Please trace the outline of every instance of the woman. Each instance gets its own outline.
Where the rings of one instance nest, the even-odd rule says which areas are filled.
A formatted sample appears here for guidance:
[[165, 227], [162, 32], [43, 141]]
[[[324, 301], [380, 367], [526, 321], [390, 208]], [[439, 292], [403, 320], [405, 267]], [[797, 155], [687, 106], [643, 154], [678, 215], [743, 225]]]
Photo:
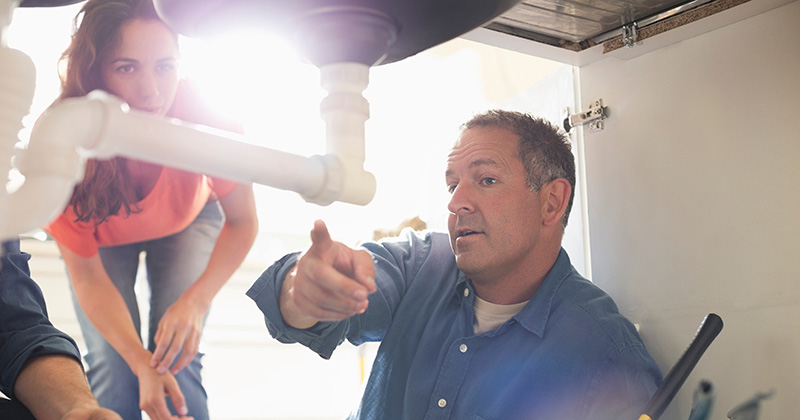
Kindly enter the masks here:
[[[87, 346], [86, 359], [90, 384], [101, 405], [119, 412], [125, 420], [141, 419], [141, 408], [154, 420], [190, 415], [196, 420], [208, 419], [206, 395], [201, 382], [201, 354], [197, 353], [201, 333], [212, 299], [245, 258], [256, 236], [257, 222], [252, 187], [119, 156], [110, 160], [89, 160], [84, 179], [76, 188], [66, 211], [46, 229], [56, 241], [68, 271], [77, 313]], [[150, 0], [89, 0], [75, 18], [76, 28], [63, 58], [67, 65], [62, 78], [62, 98], [82, 96], [95, 89], [103, 89], [125, 100], [133, 109], [231, 130], [197, 107], [198, 102], [185, 82], [179, 81], [177, 36], [158, 17]], [[134, 285], [142, 252], [150, 290], [150, 316], [148, 348], [143, 348], [140, 337], [140, 321]]]

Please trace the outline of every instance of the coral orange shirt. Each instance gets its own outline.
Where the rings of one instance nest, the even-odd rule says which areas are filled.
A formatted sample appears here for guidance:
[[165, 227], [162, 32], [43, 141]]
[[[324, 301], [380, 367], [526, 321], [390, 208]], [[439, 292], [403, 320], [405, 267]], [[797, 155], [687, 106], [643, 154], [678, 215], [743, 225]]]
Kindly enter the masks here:
[[[73, 207], [69, 206], [59, 217], [44, 229], [48, 233], [58, 242], [82, 257], [88, 258], [96, 254], [99, 247], [114, 246], [161, 238], [182, 231], [195, 219], [205, 205], [213, 196], [224, 197], [236, 188], [237, 183], [164, 166], [155, 185], [150, 193], [135, 205], [141, 211], [128, 215], [118, 214], [98, 225], [93, 222], [77, 222]], [[190, 85], [182, 80], [169, 116], [198, 124], [202, 124], [231, 131], [242, 132], [239, 128], [216, 118], [205, 108], [200, 107], [201, 102]]]
[[99, 246], [114, 246], [160, 238], [182, 231], [196, 218], [213, 193], [221, 197], [231, 192], [238, 184], [164, 166], [153, 190], [142, 200], [136, 204], [141, 211], [128, 215], [118, 214], [98, 225], [93, 222], [77, 222], [73, 206], [69, 206], [60, 216], [45, 229], [55, 240], [80, 256], [88, 258], [96, 254]]

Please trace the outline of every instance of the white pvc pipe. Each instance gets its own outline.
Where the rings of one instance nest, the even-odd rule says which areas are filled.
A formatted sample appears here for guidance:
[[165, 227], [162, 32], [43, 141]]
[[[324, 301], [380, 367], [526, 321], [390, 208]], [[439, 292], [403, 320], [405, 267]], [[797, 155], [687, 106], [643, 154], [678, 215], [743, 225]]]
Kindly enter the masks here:
[[75, 182], [58, 176], [46, 175], [25, 180], [24, 186], [9, 196], [7, 212], [4, 216], [2, 240], [12, 239], [17, 236], [43, 226], [55, 218], [63, 211], [71, 196]]
[[367, 204], [372, 200], [376, 187], [376, 181], [373, 175], [362, 168], [365, 158], [365, 123], [369, 116], [369, 105], [362, 93], [368, 85], [369, 66], [360, 63], [348, 62], [325, 64], [320, 67], [321, 85], [329, 94], [321, 103], [321, 118], [326, 122], [326, 144], [328, 156], [335, 156], [338, 160], [336, 169], [331, 169], [331, 173], [341, 178], [341, 186], [330, 186], [328, 191], [337, 191], [339, 200], [359, 204]]
[[14, 12], [21, 2], [21, 0], [0, 0], [0, 47], [7, 47], [5, 40], [6, 32], [11, 23]]
[[300, 193], [306, 200], [325, 205], [337, 200], [357, 204], [367, 204], [374, 195], [375, 181], [373, 175], [362, 170], [363, 159], [346, 156], [342, 159], [330, 152], [325, 156], [303, 157], [241, 142], [236, 134], [131, 110], [117, 98], [101, 91], [95, 91], [85, 97], [68, 99], [51, 108], [42, 116], [31, 134], [29, 147], [21, 157], [18, 166], [26, 180], [9, 202], [0, 233], [5, 238], [45, 225], [64, 209], [74, 186], [82, 177], [86, 157], [107, 158], [118, 155], [143, 160], [244, 183], [257, 183]]
[[[190, 171], [202, 173], [246, 184], [257, 183], [295, 192], [312, 197], [322, 192], [325, 175], [323, 163], [316, 159], [273, 150], [242, 142], [240, 137], [233, 133], [171, 119], [157, 117], [147, 113], [127, 109], [127, 105], [102, 91], [94, 91], [86, 99], [103, 104], [103, 131], [93, 144], [82, 142], [83, 152], [87, 157], [106, 158], [117, 155], [148, 161]], [[57, 129], [64, 130], [59, 124]]]
[[4, 240], [14, 238], [18, 233], [25, 232], [11, 228], [15, 220], [9, 214], [9, 210], [12, 205], [10, 196], [6, 189], [6, 183], [12, 167], [11, 160], [14, 154], [19, 132], [23, 127], [22, 120], [29, 112], [33, 97], [35, 86], [35, 67], [30, 57], [19, 51], [7, 47], [6, 33], [10, 24], [16, 7], [20, 4], [20, 0], [0, 0], [0, 178], [0, 239]]
[[[6, 240], [49, 223], [66, 207], [75, 184], [82, 179], [86, 159], [125, 156], [247, 184], [257, 183], [299, 193], [309, 202], [324, 205], [339, 201], [366, 206], [372, 199], [376, 189], [375, 177], [364, 169], [364, 123], [369, 117], [369, 104], [361, 95], [368, 83], [369, 66], [357, 63], [334, 63], [321, 67], [321, 84], [329, 93], [321, 105], [321, 116], [326, 124], [327, 152], [325, 156], [302, 157], [245, 143], [235, 134], [132, 110], [117, 98], [99, 90], [84, 97], [66, 99], [45, 112], [34, 128], [27, 148], [20, 156], [17, 166], [26, 181], [12, 194], [0, 187], [0, 240]], [[35, 85], [35, 66], [26, 54], [6, 48], [5, 33], [19, 0], [0, 0], [0, 89], [0, 177], [10, 173], [12, 157], [23, 117], [29, 112]]]

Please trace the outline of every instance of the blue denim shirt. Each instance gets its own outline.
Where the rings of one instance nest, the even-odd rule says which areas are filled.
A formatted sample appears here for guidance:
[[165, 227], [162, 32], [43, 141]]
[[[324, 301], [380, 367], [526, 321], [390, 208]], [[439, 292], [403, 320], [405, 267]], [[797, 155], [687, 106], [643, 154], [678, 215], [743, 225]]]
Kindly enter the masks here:
[[285, 325], [280, 315], [278, 300], [283, 278], [296, 260], [297, 254], [287, 255], [265, 271], [247, 293], [264, 313], [269, 333], [283, 343], [299, 342], [326, 358], [346, 339], [356, 345], [368, 341], [381, 341], [360, 406], [351, 414], [350, 419], [395, 419], [512, 420], [516, 419], [587, 420], [636, 420], [662, 380], [661, 371], [649, 354], [632, 324], [620, 314], [610, 296], [577, 273], [563, 249], [536, 294], [520, 312], [495, 330], [477, 335], [473, 333], [473, 310], [474, 290], [468, 278], [457, 268], [447, 235], [440, 233], [419, 234], [406, 231], [399, 240], [362, 245], [374, 255], [378, 291], [372, 295], [366, 313], [335, 323], [320, 323], [307, 330], [297, 330]]
[[38, 356], [52, 354], [59, 354], [71, 356], [80, 364], [80, 355], [76, 344], [70, 337], [54, 327], [48, 319], [44, 299], [40, 288], [30, 277], [28, 262], [30, 254], [20, 252], [19, 240], [3, 242], [0, 260], [0, 391], [13, 399], [13, 386], [19, 374], [29, 359]]

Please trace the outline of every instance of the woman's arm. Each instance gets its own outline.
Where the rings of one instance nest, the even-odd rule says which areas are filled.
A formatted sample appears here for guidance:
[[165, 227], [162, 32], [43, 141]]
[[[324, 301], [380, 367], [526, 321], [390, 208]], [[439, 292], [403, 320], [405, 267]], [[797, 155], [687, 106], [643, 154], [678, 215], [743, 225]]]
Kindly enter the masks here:
[[198, 351], [203, 319], [210, 308], [211, 302], [219, 291], [243, 262], [255, 239], [258, 229], [258, 223], [252, 186], [248, 185], [239, 185], [230, 193], [219, 200], [225, 215], [225, 221], [209, 260], [208, 265], [196, 282], [185, 291], [177, 301], [170, 306], [160, 321], [155, 336], [156, 348], [149, 363], [160, 372], [165, 373], [183, 347], [183, 352], [170, 371], [175, 374], [190, 363]]
[[94, 326], [120, 355], [139, 379], [140, 387], [140, 405], [153, 420], [172, 419], [166, 406], [165, 395], [169, 395], [179, 412], [186, 413], [185, 400], [173, 375], [160, 375], [149, 365], [151, 354], [142, 345], [124, 301], [103, 267], [99, 254], [86, 258], [79, 256], [64, 246], [58, 244], [63, 259], [67, 267], [74, 292], [82, 309]]

